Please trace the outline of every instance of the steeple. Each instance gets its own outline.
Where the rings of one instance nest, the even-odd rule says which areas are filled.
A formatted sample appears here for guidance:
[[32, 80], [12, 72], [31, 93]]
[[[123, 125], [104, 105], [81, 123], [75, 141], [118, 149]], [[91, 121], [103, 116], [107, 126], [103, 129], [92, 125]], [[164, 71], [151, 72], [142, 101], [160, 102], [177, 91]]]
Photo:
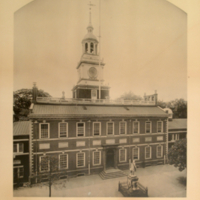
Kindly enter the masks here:
[[[98, 47], [99, 43], [96, 37], [93, 33], [94, 28], [92, 27], [91, 6], [93, 6], [94, 6], [90, 1], [89, 6], [89, 24], [87, 27], [87, 33], [83, 39], [82, 42], [82, 50], [83, 52], [80, 60], [77, 67], [77, 70], [79, 78], [76, 86], [74, 86], [72, 90], [73, 92], [73, 98], [80, 99], [80, 98], [87, 99], [94, 99], [92, 100], [100, 99], [104, 99], [109, 98], [109, 89], [110, 87], [104, 84], [103, 71], [104, 65], [105, 65], [100, 58], [98, 50]], [[100, 83], [101, 85], [101, 91], [99, 88]]]

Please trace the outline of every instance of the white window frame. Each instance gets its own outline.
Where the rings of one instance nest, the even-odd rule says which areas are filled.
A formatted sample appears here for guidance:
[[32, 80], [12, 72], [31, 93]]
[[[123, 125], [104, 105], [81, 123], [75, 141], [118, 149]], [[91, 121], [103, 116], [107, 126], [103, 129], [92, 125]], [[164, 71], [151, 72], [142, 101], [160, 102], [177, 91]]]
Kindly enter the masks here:
[[39, 165], [39, 171], [42, 172], [49, 172], [50, 170], [50, 160], [48, 160], [48, 169], [46, 170], [41, 170], [41, 163], [42, 157], [48, 157], [46, 156], [40, 156], [39, 159], [39, 163], [40, 167]]
[[[59, 138], [67, 138], [68, 136], [68, 123], [66, 122], [59, 122], [58, 125]], [[65, 137], [61, 137], [60, 133], [61, 135], [60, 130], [60, 126], [61, 124], [65, 124], [66, 126], [66, 136]]]
[[[138, 121], [133, 121], [133, 134], [139, 134], [140, 132], [140, 122]], [[134, 125], [135, 127], [134, 123], [138, 123], [138, 132], [136, 133], [134, 133]]]
[[[69, 169], [68, 168], [68, 154], [59, 154], [59, 170]], [[66, 156], [66, 160], [67, 166], [65, 168], [61, 168], [60, 157], [62, 156]]]
[[[157, 133], [162, 133], [163, 133], [163, 121], [157, 121]], [[161, 123], [161, 131], [159, 132], [158, 129], [158, 123]]]
[[[19, 179], [20, 178], [24, 178], [24, 167], [23, 165], [21, 166], [14, 166], [14, 169], [17, 169], [17, 178]], [[20, 174], [20, 168], [22, 168], [23, 170], [23, 175], [21, 177]], [[14, 172], [13, 171], [13, 173], [14, 173]]]
[[[133, 147], [132, 150], [132, 161], [133, 159], [136, 160], [140, 160], [140, 148], [138, 147]], [[138, 159], [134, 159], [134, 150], [137, 149], [138, 149]]]
[[170, 140], [174, 141], [175, 139], [175, 134], [172, 134], [172, 139]]
[[[120, 163], [125, 162], [127, 162], [127, 149], [119, 149], [119, 161]], [[121, 156], [121, 152], [122, 150], [125, 151], [125, 160], [121, 160], [120, 158]]]
[[[125, 135], [127, 134], [127, 122], [125, 121], [120, 121], [119, 124], [119, 135]], [[125, 133], [123, 134], [121, 132], [121, 123], [125, 123]]]
[[[42, 139], [48, 139], [50, 135], [50, 123], [40, 123], [39, 126], [39, 138]], [[41, 127], [43, 124], [47, 124], [48, 126], [48, 137], [46, 138], [42, 138], [41, 135]]]
[[[152, 147], [150, 146], [146, 146], [145, 149], [145, 159], [150, 159], [152, 158]], [[148, 158], [146, 156], [146, 149], [149, 148], [150, 148], [150, 157]]]
[[[158, 158], [162, 158], [163, 156], [163, 145], [158, 145], [156, 148], [156, 157]], [[161, 147], [161, 156], [158, 156], [158, 148]]]
[[[81, 168], [85, 167], [85, 152], [80, 152], [76, 153], [76, 168]], [[84, 156], [83, 155], [83, 159], [84, 163], [83, 161], [84, 165], [82, 166], [78, 166], [78, 154], [83, 154]]]
[[[114, 135], [114, 122], [110, 121], [106, 123], [106, 132], [108, 136], [110, 135]], [[113, 132], [112, 130], [113, 133], [112, 134], [108, 134], [108, 123], [112, 123], [113, 125]]]
[[[93, 151], [93, 166], [101, 165], [101, 151]], [[94, 163], [95, 157], [94, 158], [95, 153], [99, 152], [97, 153], [99, 153], [99, 163], [97, 164]]]
[[[85, 122], [77, 122], [76, 125], [76, 136], [79, 137], [84, 137], [85, 135]], [[79, 124], [82, 123], [84, 124], [83, 129], [83, 136], [78, 136], [78, 124]]]
[[[13, 148], [13, 152], [16, 153], [24, 153], [24, 143], [15, 143], [13, 144], [17, 146], [17, 150], [18, 151], [14, 152], [14, 145]], [[19, 145], [22, 144], [22, 146], [23, 150], [21, 151], [19, 151]]]
[[[101, 134], [101, 122], [93, 122], [93, 136], [100, 136]], [[94, 135], [94, 126], [95, 124], [99, 124], [99, 135]]]
[[175, 134], [175, 139], [176, 141], [179, 140], [179, 134]]
[[[145, 133], [149, 134], [152, 133], [152, 122], [150, 121], [145, 121], [145, 129]], [[148, 133], [146, 132], [147, 130], [146, 123], [150, 123], [150, 132]]]

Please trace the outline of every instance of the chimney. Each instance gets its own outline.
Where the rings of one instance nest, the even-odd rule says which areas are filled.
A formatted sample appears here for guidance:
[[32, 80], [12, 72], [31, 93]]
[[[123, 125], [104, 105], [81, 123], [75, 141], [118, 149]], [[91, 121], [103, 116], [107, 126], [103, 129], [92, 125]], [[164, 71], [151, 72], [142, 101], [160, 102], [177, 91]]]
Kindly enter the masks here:
[[33, 84], [33, 88], [32, 91], [33, 93], [32, 96], [33, 94], [32, 103], [36, 103], [36, 101], [38, 94], [38, 89], [36, 85], [36, 82], [34, 82]]
[[155, 95], [154, 93], [155, 99], [155, 105], [157, 105], [157, 96], [158, 98], [157, 90], [155, 90]]

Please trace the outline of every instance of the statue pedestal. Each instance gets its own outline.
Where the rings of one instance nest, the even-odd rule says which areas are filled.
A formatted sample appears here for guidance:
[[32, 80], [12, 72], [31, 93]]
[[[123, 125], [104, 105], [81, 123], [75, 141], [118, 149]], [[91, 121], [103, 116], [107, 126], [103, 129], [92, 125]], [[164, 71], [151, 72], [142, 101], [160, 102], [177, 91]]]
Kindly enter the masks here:
[[139, 190], [138, 183], [137, 185], [138, 179], [139, 178], [135, 175], [131, 174], [129, 174], [127, 178], [127, 180], [128, 188], [132, 188], [132, 190]]

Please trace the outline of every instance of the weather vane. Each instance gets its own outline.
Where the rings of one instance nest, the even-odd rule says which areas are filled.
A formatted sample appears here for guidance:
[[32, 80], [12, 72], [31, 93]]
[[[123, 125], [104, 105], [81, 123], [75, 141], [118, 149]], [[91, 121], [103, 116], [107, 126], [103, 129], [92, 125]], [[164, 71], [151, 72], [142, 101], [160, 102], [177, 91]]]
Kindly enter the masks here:
[[91, 6], [95, 6], [95, 4], [93, 4], [92, 5], [91, 0], [88, 5], [89, 5], [89, 9], [90, 13], [89, 22], [91, 25]]

